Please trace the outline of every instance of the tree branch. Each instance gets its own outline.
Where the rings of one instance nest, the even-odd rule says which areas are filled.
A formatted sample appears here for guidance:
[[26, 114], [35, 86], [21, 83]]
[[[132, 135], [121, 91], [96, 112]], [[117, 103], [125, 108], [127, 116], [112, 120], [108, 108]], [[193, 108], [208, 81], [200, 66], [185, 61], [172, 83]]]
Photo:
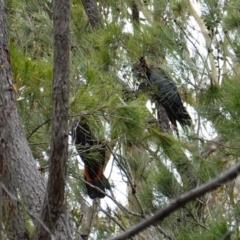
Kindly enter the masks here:
[[106, 193], [99, 188], [91, 184], [83, 179], [82, 180], [82, 181], [93, 188], [98, 190], [98, 191], [106, 196], [112, 200], [120, 209], [128, 214], [141, 218], [143, 218], [143, 216], [142, 215], [129, 210], [126, 208], [111, 196]]
[[0, 186], [12, 201], [16, 202], [17, 204], [21, 204], [26, 211], [29, 215], [30, 216], [42, 225], [43, 228], [51, 235], [51, 239], [53, 240], [54, 238], [54, 237], [51, 233], [47, 226], [33, 213], [23, 204], [18, 200], [16, 196], [9, 192], [9, 191], [5, 185], [4, 185], [1, 181]]
[[82, 3], [91, 24], [92, 28], [98, 28], [101, 24], [101, 20], [100, 15], [99, 13], [97, 4], [95, 0], [81, 0]]
[[27, 136], [27, 140], [29, 140], [34, 133], [37, 132], [40, 128], [52, 120], [50, 119], [45, 120], [43, 123], [42, 123], [33, 129], [29, 135]]
[[80, 234], [82, 239], [85, 240], [87, 240], [91, 231], [92, 226], [93, 226], [98, 213], [98, 207], [100, 203], [100, 199], [96, 199], [92, 202], [92, 206], [88, 206], [85, 201], [86, 201], [81, 195], [80, 201], [81, 209], [82, 215], [83, 213], [83, 218], [81, 226], [81, 231], [80, 229], [81, 234]]
[[148, 227], [159, 221], [161, 221], [175, 211], [196, 198], [199, 197], [208, 192], [214, 190], [219, 187], [223, 184], [232, 179], [236, 177], [240, 171], [240, 163], [238, 163], [229, 169], [229, 170], [217, 177], [213, 180], [194, 189], [182, 195], [171, 202], [168, 206], [163, 209], [158, 210], [154, 215], [139, 223], [130, 229], [123, 233], [109, 239], [110, 240], [121, 240], [129, 238], [137, 234]]
[[113, 217], [110, 215], [112, 214], [110, 214], [105, 210], [102, 208], [98, 209], [102, 212], [110, 219], [117, 225], [118, 225], [118, 226], [121, 230], [125, 231], [124, 227]]

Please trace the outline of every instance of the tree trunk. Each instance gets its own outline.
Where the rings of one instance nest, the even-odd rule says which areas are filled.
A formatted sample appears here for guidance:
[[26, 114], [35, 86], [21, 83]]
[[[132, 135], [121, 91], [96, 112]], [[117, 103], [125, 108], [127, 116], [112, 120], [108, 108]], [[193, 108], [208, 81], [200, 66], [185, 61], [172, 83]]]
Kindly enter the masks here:
[[[44, 179], [39, 172], [35, 161], [28, 145], [16, 103], [16, 94], [11, 71], [11, 63], [7, 43], [6, 24], [4, 0], [0, 0], [0, 82], [1, 80], [0, 89], [0, 172], [2, 176], [2, 182], [5, 189], [3, 192], [4, 197], [2, 203], [4, 205], [3, 210], [3, 217], [8, 219], [7, 234], [9, 234], [8, 239], [28, 239], [28, 233], [24, 225], [23, 219], [19, 208], [20, 202], [16, 201], [17, 192], [21, 198], [21, 203], [24, 204], [23, 208], [25, 208], [32, 218], [35, 224], [40, 224], [38, 217], [43, 204], [45, 189]], [[59, 239], [71, 239], [67, 224], [69, 224], [65, 213], [61, 215], [56, 228], [58, 232]], [[63, 131], [58, 131], [63, 134], [65, 139], [67, 139], [68, 132], [65, 128]], [[69, 6], [68, 1], [64, 1], [64, 7]], [[60, 179], [55, 175], [49, 179]], [[57, 199], [61, 201], [61, 207], [62, 205], [62, 195]], [[64, 65], [65, 72], [68, 65]], [[62, 76], [65, 81], [67, 76]], [[56, 172], [52, 171], [51, 170], [50, 175]], [[69, 105], [66, 101], [64, 106]], [[62, 13], [64, 17], [67, 13]], [[62, 155], [66, 158], [66, 153]], [[67, 90], [65, 83], [64, 86]], [[59, 160], [59, 164], [62, 165]]]
[[68, 114], [69, 82], [69, 60], [70, 38], [70, 0], [57, 0], [53, 2], [54, 14], [54, 64], [53, 85], [52, 102], [53, 100], [52, 121], [52, 136], [51, 149], [50, 166], [47, 190], [45, 196], [41, 217], [41, 219], [48, 228], [48, 230], [40, 224], [37, 225], [37, 229], [35, 239], [41, 239], [45, 240], [50, 239], [51, 235], [55, 235], [55, 227], [60, 215], [64, 213], [65, 206], [64, 199], [66, 176], [66, 164], [68, 157]]
[[36, 165], [29, 147], [26, 138], [19, 115], [16, 102], [16, 95], [11, 72], [11, 65], [9, 53], [7, 45], [6, 22], [4, 8], [4, 1], [0, 1], [0, 77], [1, 84], [0, 85], [0, 150], [1, 170], [3, 182], [10, 193], [15, 194], [16, 189], [18, 188], [26, 208], [34, 215], [38, 214], [41, 208], [44, 191], [44, 184], [43, 179], [37, 169]]

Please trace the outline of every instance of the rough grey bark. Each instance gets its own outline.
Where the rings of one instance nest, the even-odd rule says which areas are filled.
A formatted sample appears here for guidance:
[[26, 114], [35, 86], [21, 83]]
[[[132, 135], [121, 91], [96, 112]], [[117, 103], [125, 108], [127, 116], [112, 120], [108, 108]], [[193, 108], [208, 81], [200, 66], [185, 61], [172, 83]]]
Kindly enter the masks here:
[[164, 108], [162, 105], [156, 102], [155, 103], [157, 111], [157, 117], [159, 126], [160, 124], [161, 130], [161, 131], [165, 133], [172, 134], [172, 130], [170, 125], [168, 117]]
[[[21, 213], [21, 207], [18, 200], [17, 200], [15, 196], [17, 196], [16, 190], [12, 188], [11, 181], [6, 183], [6, 174], [10, 175], [8, 171], [5, 171], [4, 177], [5, 183], [4, 185], [1, 185], [2, 191], [1, 202], [2, 200], [2, 216], [3, 221], [1, 221], [1, 224], [3, 224], [5, 233], [8, 239], [12, 240], [19, 239], [29, 240], [30, 238], [28, 230], [25, 226], [23, 217]], [[3, 232], [1, 232], [1, 239], [6, 239], [4, 238], [3, 237]], [[5, 168], [1, 168], [1, 170], [3, 169]]]
[[[69, 60], [70, 38], [70, 0], [55, 0], [53, 3], [54, 18], [53, 23], [54, 31], [54, 58], [53, 81], [52, 104], [53, 102], [52, 119], [52, 135], [51, 148], [50, 165], [48, 182], [41, 217], [41, 219], [46, 227], [44, 227], [40, 224], [37, 225], [37, 229], [35, 239], [42, 239], [46, 240], [51, 238], [51, 235], [55, 235], [55, 229], [57, 221], [62, 213], [63, 214], [65, 210], [65, 205], [64, 200], [66, 176], [66, 164], [68, 157], [68, 109], [69, 87]], [[47, 226], [48, 230], [45, 230]]]
[[[0, 172], [2, 176], [2, 181], [7, 191], [3, 191], [3, 195], [4, 197], [2, 203], [4, 205], [3, 216], [7, 216], [9, 225], [6, 234], [8, 234], [8, 239], [28, 239], [28, 233], [24, 225], [19, 207], [21, 206], [17, 200], [17, 196], [21, 196], [21, 203], [23, 208], [26, 208], [33, 220], [35, 224], [39, 223], [39, 214], [41, 210], [44, 198], [45, 189], [44, 179], [39, 172], [35, 161], [28, 145], [18, 110], [16, 100], [15, 88], [12, 77], [10, 57], [7, 44], [6, 20], [5, 15], [4, 0], [0, 0], [0, 84]], [[61, 216], [60, 220], [57, 225], [58, 235], [62, 239], [71, 239], [68, 226], [69, 222], [65, 211]], [[11, 198], [10, 194], [15, 197], [16, 198]]]
[[[1, 183], [0, 181], [1, 186], [1, 208], [2, 212], [1, 217], [1, 223], [4, 227], [4, 229], [8, 239], [12, 240], [13, 239], [26, 239], [26, 240], [30, 239], [29, 237], [29, 233], [27, 229], [24, 224], [24, 220], [22, 216], [18, 202], [16, 199], [11, 198], [11, 195], [17, 196], [16, 189], [13, 179], [11, 176], [11, 172], [4, 162], [5, 162], [1, 153], [0, 160], [0, 165]], [[3, 237], [3, 233], [1, 229], [1, 237]], [[6, 190], [2, 189], [2, 188], [2, 183], [5, 189]]]
[[93, 29], [94, 28], [98, 28], [101, 24], [101, 18], [98, 9], [98, 7], [95, 0], [81, 0], [84, 8], [89, 19], [90, 23]]
[[[6, 25], [4, 7], [4, 1], [1, 0], [0, 9], [1, 22], [0, 31], [0, 82], [1, 80], [0, 89], [0, 142], [0, 151], [2, 163], [11, 174], [12, 184], [20, 190], [22, 194], [22, 197], [29, 210], [31, 210], [33, 214], [37, 214], [41, 207], [41, 200], [44, 190], [43, 180], [37, 168], [29, 147], [27, 143], [26, 138], [19, 115], [16, 102], [16, 94], [11, 72], [11, 65], [7, 42]], [[38, 204], [32, 204], [37, 200]]]
[[[16, 103], [16, 94], [11, 72], [11, 65], [7, 42], [6, 20], [4, 0], [0, 0], [0, 80], [0, 171], [3, 183], [9, 193], [16, 196], [17, 190], [20, 190], [22, 199], [27, 208], [35, 215], [39, 210], [41, 205], [41, 196], [43, 196], [43, 186], [40, 175], [36, 167], [30, 150], [27, 143], [19, 115]], [[3, 218], [9, 222], [5, 227], [9, 239], [28, 239], [28, 232], [24, 226], [24, 222], [19, 209], [19, 204], [9, 196], [9, 194], [3, 191], [3, 197], [2, 201], [3, 207]]]

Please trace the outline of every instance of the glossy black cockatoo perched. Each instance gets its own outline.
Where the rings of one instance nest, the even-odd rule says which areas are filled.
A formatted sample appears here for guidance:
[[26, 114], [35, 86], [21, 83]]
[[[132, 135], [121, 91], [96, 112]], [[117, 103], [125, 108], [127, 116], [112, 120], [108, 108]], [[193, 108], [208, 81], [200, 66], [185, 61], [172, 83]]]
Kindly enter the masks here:
[[[110, 184], [106, 178], [103, 174], [105, 160], [106, 146], [102, 143], [96, 140], [91, 131], [86, 119], [82, 118], [72, 129], [72, 137], [79, 155], [84, 163], [84, 177], [85, 181], [105, 192], [105, 189], [110, 189]], [[86, 183], [86, 187], [88, 196], [92, 199], [99, 198], [104, 198], [105, 194], [101, 193], [98, 189], [92, 187]]]
[[141, 57], [133, 66], [132, 70], [135, 77], [140, 78], [145, 78], [150, 89], [154, 94], [154, 99], [158, 102], [164, 107], [168, 117], [171, 123], [176, 127], [177, 127], [176, 121], [178, 121], [182, 126], [191, 125], [191, 118], [190, 116], [184, 107], [175, 83], [171, 78], [167, 76], [163, 69], [159, 68], [149, 68], [146, 62], [144, 57]]

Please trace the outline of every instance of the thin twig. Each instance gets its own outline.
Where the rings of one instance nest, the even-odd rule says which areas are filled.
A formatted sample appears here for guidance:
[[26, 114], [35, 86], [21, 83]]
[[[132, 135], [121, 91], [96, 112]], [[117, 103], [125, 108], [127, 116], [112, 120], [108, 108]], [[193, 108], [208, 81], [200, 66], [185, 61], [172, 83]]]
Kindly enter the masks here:
[[111, 196], [106, 193], [99, 188], [91, 184], [83, 179], [81, 179], [83, 182], [90, 186], [90, 187], [95, 189], [109, 198], [122, 210], [131, 215], [141, 218], [142, 218], [144, 217], [140, 214], [130, 211], [123, 206], [123, 205], [118, 202]]
[[[130, 167], [127, 160], [123, 157], [121, 156], [122, 159], [124, 159], [126, 164], [128, 168], [129, 169], [125, 171], [125, 170], [121, 165], [118, 160], [116, 160], [119, 166], [124, 172], [128, 179], [128, 183], [130, 183], [132, 190], [133, 191], [135, 192], [132, 194], [138, 204], [140, 208], [141, 214], [143, 218], [145, 217], [145, 213], [144, 208], [142, 205], [137, 193], [135, 189], [135, 187], [131, 180], [132, 178], [133, 180], [133, 177], [130, 171]], [[126, 173], [127, 171], [127, 175]]]
[[169, 233], [166, 232], [161, 226], [157, 226], [157, 228], [160, 232], [160, 233], [164, 235], [167, 239], [172, 240], [171, 235], [170, 237]]
[[116, 218], [114, 218], [106, 211], [102, 208], [98, 209], [101, 211], [110, 219], [117, 225], [118, 225], [121, 230], [125, 231], [125, 229], [119, 222], [114, 219]]
[[229, 231], [225, 234], [223, 234], [225, 235], [218, 240], [224, 240], [229, 239], [229, 237], [232, 233], [232, 231]]
[[32, 132], [27, 136], [27, 140], [29, 140], [32, 135], [39, 129], [44, 125], [52, 120], [50, 119], [48, 119], [42, 123], [32, 130]]
[[55, 239], [54, 235], [53, 235], [48, 227], [43, 223], [41, 219], [34, 214], [29, 210], [18, 200], [16, 196], [15, 197], [12, 193], [11, 194], [8, 190], [2, 182], [1, 185], [2, 188], [9, 197], [13, 200], [22, 205], [29, 215], [41, 224], [44, 229], [48, 232], [51, 237], [51, 240], [55, 240]]
[[[121, 155], [114, 153], [110, 148], [109, 150], [111, 153], [113, 157], [113, 158], [117, 163], [120, 168], [124, 173], [128, 180], [128, 182], [131, 186], [132, 190], [134, 191], [135, 188], [133, 183], [132, 182], [133, 177], [132, 176], [131, 172], [129, 172], [123, 168], [118, 159], [116, 156], [118, 156], [124, 160], [125, 160], [125, 163], [127, 163], [127, 159], [126, 159]], [[141, 203], [139, 198], [138, 197], [137, 193], [136, 193], [134, 194], [133, 194], [140, 208], [142, 217], [145, 217], [145, 212], [143, 207]], [[130, 170], [129, 164], [128, 167]]]
[[[193, 220], [194, 220], [194, 224], [198, 225], [204, 229], [209, 230], [209, 229], [199, 222], [198, 221], [192, 213], [187, 207], [184, 207], [188, 212]], [[202, 202], [201, 204], [203, 204]]]
[[217, 177], [213, 180], [196, 188], [191, 190], [175, 199], [175, 200], [171, 201], [169, 205], [166, 207], [157, 211], [153, 216], [147, 218], [125, 232], [109, 239], [110, 240], [122, 240], [126, 239], [135, 235], [154, 224], [159, 221], [161, 221], [172, 213], [178, 209], [182, 207], [189, 202], [196, 199], [198, 197], [199, 197], [208, 192], [214, 190], [219, 187], [223, 184], [232, 179], [236, 177], [240, 171], [240, 163], [238, 163], [229, 169], [229, 170]]

